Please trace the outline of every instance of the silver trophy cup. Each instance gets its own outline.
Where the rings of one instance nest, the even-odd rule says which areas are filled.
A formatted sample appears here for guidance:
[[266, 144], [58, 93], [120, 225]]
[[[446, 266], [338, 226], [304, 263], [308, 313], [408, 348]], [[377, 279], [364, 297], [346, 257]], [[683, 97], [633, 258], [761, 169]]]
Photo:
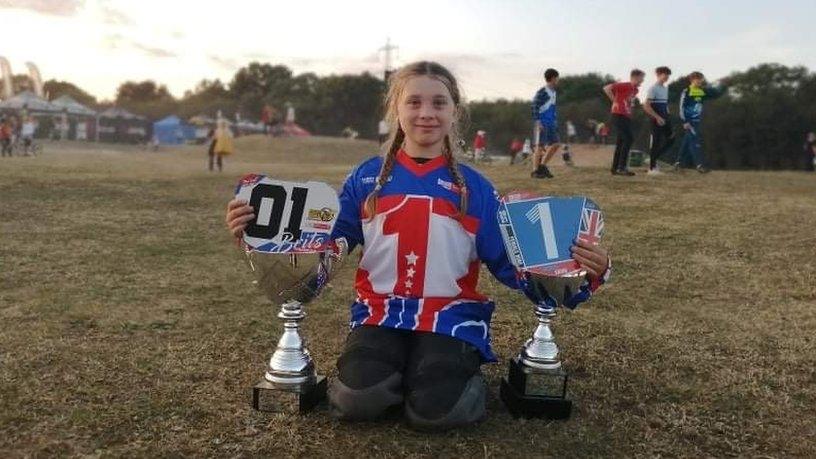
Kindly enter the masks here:
[[553, 276], [532, 272], [525, 272], [529, 292], [537, 300], [534, 310], [538, 323], [531, 338], [526, 341], [519, 353], [510, 362], [508, 377], [502, 380], [500, 394], [512, 414], [516, 417], [562, 419], [569, 417], [572, 403], [566, 398], [567, 382], [567, 375], [562, 366], [557, 345], [551, 329], [551, 323], [556, 314], [556, 306], [562, 306], [576, 293], [585, 281], [586, 272], [581, 271], [565, 276]]
[[279, 254], [257, 251], [244, 246], [247, 261], [255, 276], [255, 282], [271, 301], [282, 304], [277, 317], [283, 321], [284, 330], [270, 359], [263, 378], [252, 388], [252, 406], [257, 410], [264, 411], [294, 413], [309, 411], [325, 398], [327, 385], [325, 376], [317, 374], [314, 362], [300, 333], [301, 323], [305, 317], [304, 305], [317, 297], [327, 282], [329, 276], [339, 259], [328, 253]]

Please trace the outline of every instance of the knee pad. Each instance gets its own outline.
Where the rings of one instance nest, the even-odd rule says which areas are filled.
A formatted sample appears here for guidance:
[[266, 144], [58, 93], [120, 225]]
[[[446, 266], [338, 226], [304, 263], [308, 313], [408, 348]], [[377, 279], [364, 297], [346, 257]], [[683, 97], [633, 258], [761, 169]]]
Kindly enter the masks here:
[[[439, 397], [429, 396], [429, 392], [413, 392], [409, 394], [405, 409], [407, 419], [412, 427], [421, 430], [445, 430], [475, 423], [483, 419], [486, 413], [486, 386], [481, 375], [477, 373], [469, 379], [462, 390], [455, 395], [455, 401], [451, 407], [443, 412], [433, 404]], [[450, 388], [439, 387], [440, 391], [450, 390]], [[442, 398], [451, 397], [451, 394], [445, 394]]]
[[334, 418], [347, 421], [359, 421], [374, 420], [381, 416], [392, 407], [399, 405], [403, 402], [402, 385], [402, 376], [398, 373], [394, 373], [380, 382], [361, 389], [352, 389], [342, 382], [339, 378], [335, 378], [330, 385], [328, 395], [330, 407], [330, 413]]
[[[439, 421], [444, 424], [473, 422], [484, 413], [485, 387], [479, 371], [481, 361], [478, 351], [472, 346], [458, 339], [442, 335], [428, 334], [417, 336], [406, 371], [406, 410], [409, 414], [409, 420], [426, 421]], [[473, 415], [466, 413], [472, 411], [477, 414]]]
[[360, 327], [351, 331], [347, 340], [345, 348], [337, 363], [338, 376], [332, 383], [329, 390], [329, 398], [332, 416], [345, 420], [369, 420], [377, 418], [392, 406], [401, 404], [403, 400], [402, 377], [405, 358], [405, 334], [378, 327]]

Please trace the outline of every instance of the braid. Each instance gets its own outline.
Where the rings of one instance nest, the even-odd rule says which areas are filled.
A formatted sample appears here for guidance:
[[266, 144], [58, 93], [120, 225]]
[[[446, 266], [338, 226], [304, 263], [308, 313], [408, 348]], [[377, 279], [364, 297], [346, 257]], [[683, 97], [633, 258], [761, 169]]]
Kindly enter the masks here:
[[391, 140], [389, 148], [386, 150], [381, 169], [375, 181], [375, 186], [371, 193], [367, 196], [364, 206], [365, 212], [365, 216], [370, 219], [375, 215], [377, 198], [380, 192], [384, 186], [393, 169], [397, 152], [402, 146], [405, 136], [404, 132], [400, 125]]
[[460, 169], [452, 148], [450, 136], [446, 136], [444, 139], [443, 153], [447, 160], [447, 166], [455, 184], [460, 188], [460, 200], [459, 217], [461, 218], [466, 215], [468, 204], [468, 191], [465, 180], [461, 173]]

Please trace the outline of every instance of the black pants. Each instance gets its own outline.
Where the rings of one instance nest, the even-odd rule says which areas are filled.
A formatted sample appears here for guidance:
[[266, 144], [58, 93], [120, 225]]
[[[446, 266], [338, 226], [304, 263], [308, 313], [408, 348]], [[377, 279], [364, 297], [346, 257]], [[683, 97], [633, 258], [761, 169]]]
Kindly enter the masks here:
[[11, 140], [9, 139], [4, 139], [0, 140], [0, 149], [2, 152], [2, 156], [5, 157], [7, 153], [9, 157], [10, 156], [12, 155], [11, 144]]
[[653, 120], [651, 122], [651, 136], [650, 163], [650, 169], [655, 169], [657, 160], [670, 149], [675, 140], [674, 133], [672, 129], [671, 123], [668, 117], [664, 117], [665, 123], [662, 127]]
[[446, 429], [476, 422], [485, 415], [486, 390], [479, 369], [481, 362], [479, 350], [464, 341], [448, 336], [427, 332], [418, 332], [373, 326], [360, 326], [351, 331], [342, 354], [338, 360], [338, 378], [331, 383], [330, 400], [333, 415], [342, 420], [373, 420], [390, 411], [403, 409], [412, 426], [424, 429]]
[[612, 172], [628, 169], [628, 165], [629, 153], [634, 140], [631, 118], [623, 115], [613, 114], [612, 121], [617, 131], [617, 141], [612, 166], [611, 168]]

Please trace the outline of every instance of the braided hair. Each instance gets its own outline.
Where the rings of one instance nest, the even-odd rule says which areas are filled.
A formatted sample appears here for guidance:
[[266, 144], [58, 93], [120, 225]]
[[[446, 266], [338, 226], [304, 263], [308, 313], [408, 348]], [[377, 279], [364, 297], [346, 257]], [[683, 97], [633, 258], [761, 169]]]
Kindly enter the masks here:
[[377, 200], [380, 192], [389, 179], [392, 172], [398, 151], [403, 147], [405, 140], [405, 132], [399, 124], [397, 113], [398, 102], [406, 83], [410, 78], [418, 76], [428, 76], [436, 79], [443, 83], [449, 91], [452, 100], [455, 106], [454, 123], [449, 132], [443, 140], [443, 155], [446, 160], [448, 169], [460, 193], [459, 218], [463, 217], [466, 213], [468, 205], [468, 190], [456, 158], [457, 151], [460, 147], [460, 137], [456, 126], [464, 115], [464, 111], [461, 101], [461, 94], [456, 80], [450, 71], [440, 64], [428, 61], [420, 61], [404, 66], [389, 77], [389, 87], [385, 100], [386, 121], [389, 125], [392, 133], [385, 145], [383, 153], [384, 159], [379, 173], [375, 180], [375, 186], [373, 190], [367, 197], [364, 204], [365, 216], [370, 219], [375, 215]]

